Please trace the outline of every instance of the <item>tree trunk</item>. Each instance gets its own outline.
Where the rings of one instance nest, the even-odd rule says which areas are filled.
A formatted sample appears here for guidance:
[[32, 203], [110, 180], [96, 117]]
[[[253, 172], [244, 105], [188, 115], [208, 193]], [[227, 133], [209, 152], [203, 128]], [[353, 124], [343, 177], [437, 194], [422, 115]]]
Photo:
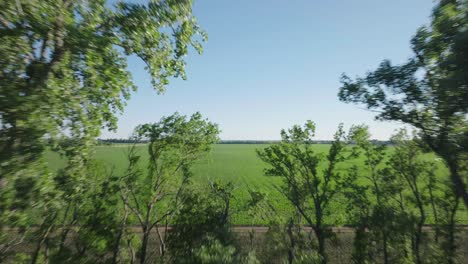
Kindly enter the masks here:
[[[159, 248], [159, 252], [161, 260], [162, 262], [165, 256], [166, 249], [165, 240], [161, 234], [157, 225], [156, 228], [156, 229], [160, 245]], [[167, 224], [164, 231], [164, 235], [168, 234], [167, 233]]]
[[425, 212], [422, 203], [418, 197], [418, 206], [420, 213], [420, 217], [419, 221], [417, 225], [417, 229], [415, 235], [414, 248], [414, 252], [416, 260], [415, 260], [417, 264], [421, 264], [422, 262], [420, 254], [420, 247], [423, 233], [422, 232], [422, 228], [425, 222]]
[[389, 264], [389, 260], [388, 247], [388, 241], [387, 235], [385, 231], [382, 232], [383, 242], [383, 256], [384, 264]]
[[37, 244], [36, 248], [33, 253], [31, 257], [31, 264], [33, 264], [37, 263], [37, 262], [41, 248], [42, 248], [42, 246], [46, 240], [52, 227], [53, 226], [49, 226], [44, 232], [41, 237]]
[[439, 222], [438, 215], [435, 203], [435, 197], [434, 199], [433, 188], [431, 184], [429, 187], [429, 195], [431, 206], [432, 211], [434, 219], [435, 231], [435, 242], [438, 243], [439, 241], [439, 232], [440, 234], [439, 226]]
[[143, 229], [143, 233], [142, 244], [140, 249], [139, 260], [140, 264], [144, 264], [146, 260], [147, 250], [150, 234], [150, 230], [146, 225]]
[[131, 244], [131, 239], [127, 239], [127, 246], [129, 250], [130, 254], [130, 264], [134, 264], [135, 262], [135, 254], [133, 246]]
[[451, 212], [450, 213], [450, 220], [448, 228], [448, 232], [447, 251], [446, 253], [448, 258], [448, 262], [449, 264], [453, 264], [455, 263], [456, 249], [457, 248], [456, 241], [455, 233], [456, 231], [456, 225], [455, 227], [456, 222], [455, 218], [459, 203], [459, 198], [457, 195], [456, 200]]
[[119, 234], [118, 232], [117, 236], [113, 250], [112, 261], [110, 262], [114, 264], [118, 263], [119, 256], [120, 250], [120, 242], [123, 234], [123, 230], [119, 230]]
[[290, 241], [290, 245], [288, 248], [288, 263], [291, 264], [293, 263], [294, 259], [294, 250], [296, 245], [292, 228], [293, 228], [293, 225], [292, 220], [291, 220], [287, 227], [287, 233]]
[[54, 212], [53, 211], [51, 219], [46, 217], [43, 221], [40, 230], [43, 230], [43, 232], [38, 243], [36, 248], [31, 257], [31, 264], [36, 264], [39, 256], [40, 250], [42, 246], [48, 237], [53, 227], [53, 223], [54, 223], [57, 216], [58, 215]]
[[318, 252], [322, 259], [321, 262], [322, 264], [326, 264], [327, 262], [327, 258], [325, 250], [325, 233], [322, 227], [317, 227], [314, 229], [318, 242]]
[[63, 249], [65, 244], [66, 239], [70, 230], [70, 226], [72, 224], [74, 223], [74, 219], [72, 219], [71, 224], [67, 226], [65, 222], [67, 221], [69, 211], [71, 207], [71, 203], [70, 200], [67, 204], [67, 206], [64, 215], [62, 225], [61, 235], [58, 252], [58, 253], [56, 254], [61, 255]]
[[113, 250], [113, 253], [112, 262], [110, 262], [114, 264], [118, 263], [119, 256], [120, 250], [120, 246], [124, 231], [128, 215], [127, 209], [126, 211], [125, 209], [125, 213], [118, 233], [116, 239]]
[[452, 181], [454, 190], [457, 196], [462, 198], [463, 201], [465, 205], [465, 207], [468, 207], [468, 193], [466, 189], [466, 187], [461, 177], [458, 172], [458, 162], [452, 159], [446, 159], [447, 163], [448, 168], [449, 166], [451, 181]]
[[44, 262], [45, 264], [49, 263], [49, 248], [50, 250], [49, 243], [49, 238], [46, 238], [45, 242], [44, 257]]
[[353, 252], [352, 257], [353, 263], [366, 263], [368, 259], [368, 253], [367, 244], [368, 246], [367, 235], [365, 225], [360, 224], [356, 227], [355, 231], [355, 235], [353, 243]]

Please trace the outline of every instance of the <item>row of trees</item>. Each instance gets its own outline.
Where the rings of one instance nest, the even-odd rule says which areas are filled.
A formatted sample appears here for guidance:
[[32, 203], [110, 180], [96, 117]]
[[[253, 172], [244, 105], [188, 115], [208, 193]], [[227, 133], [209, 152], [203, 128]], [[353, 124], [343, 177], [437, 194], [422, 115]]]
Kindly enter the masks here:
[[[191, 165], [210, 150], [213, 144], [218, 141], [219, 130], [217, 125], [205, 120], [198, 112], [187, 118], [176, 113], [153, 124], [146, 124], [136, 127], [134, 135], [136, 141], [147, 140], [148, 144], [142, 147], [130, 146], [127, 153], [128, 166], [124, 173], [116, 173], [95, 162], [88, 162], [85, 167], [87, 176], [79, 186], [63, 176], [63, 171], [59, 171], [51, 181], [41, 185], [44, 190], [34, 193], [38, 205], [23, 209], [24, 219], [9, 218], [3, 227], [0, 260], [22, 263], [216, 263], [252, 262], [255, 256], [239, 253], [235, 246], [237, 242], [230, 230], [234, 187], [231, 183], [215, 182], [201, 187], [191, 181]], [[262, 195], [252, 191], [252, 199], [239, 210], [248, 210], [256, 206]]]
[[[113, 5], [103, 0], [73, 1], [6, 0], [0, 3], [0, 255], [0, 261], [11, 260], [34, 263], [93, 262], [149, 262], [154, 259], [149, 241], [151, 234], [157, 233], [159, 247], [157, 260], [161, 262], [209, 263], [256, 262], [255, 252], [240, 253], [230, 230], [232, 184], [215, 182], [201, 190], [191, 183], [190, 165], [217, 141], [218, 127], [197, 114], [187, 117], [176, 114], [153, 124], [142, 125], [135, 130], [135, 140], [147, 140], [149, 160], [145, 160], [136, 147], [129, 150], [127, 171], [123, 174], [110, 171], [90, 158], [101, 128], [116, 129], [116, 113], [121, 112], [132, 91], [136, 89], [126, 65], [127, 56], [138, 56], [145, 64], [155, 89], [161, 93], [171, 77], [184, 77], [184, 58], [190, 47], [201, 53], [200, 40], [207, 39], [191, 13], [192, 1], [162, 0], [145, 3], [120, 2]], [[285, 183], [279, 188], [297, 212], [290, 219], [272, 228], [270, 235], [283, 249], [271, 252], [286, 252], [288, 262], [327, 262], [327, 243], [333, 235], [330, 229], [334, 200], [347, 207], [349, 221], [356, 230], [353, 259], [357, 263], [373, 262], [380, 258], [384, 263], [407, 262], [454, 262], [456, 245], [456, 214], [461, 202], [468, 206], [467, 181], [468, 107], [467, 0], [441, 0], [434, 9], [430, 26], [420, 28], [411, 43], [414, 55], [406, 64], [395, 66], [385, 60], [376, 71], [355, 80], [343, 75], [339, 97], [342, 101], [362, 104], [378, 113], [378, 119], [402, 121], [415, 127], [419, 134], [410, 137], [403, 131], [393, 139], [397, 147], [386, 153], [384, 146], [371, 144], [366, 127], [359, 126], [346, 133], [340, 126], [327, 156], [316, 152], [312, 146], [315, 125], [311, 122], [282, 132], [282, 141], [258, 152], [259, 156], [269, 165], [268, 174], [282, 177]], [[449, 171], [449, 183], [435, 177], [434, 164], [424, 159], [421, 153], [429, 150], [439, 156]], [[50, 149], [65, 156], [66, 166], [58, 171], [49, 171], [44, 155]], [[250, 191], [251, 199], [242, 209], [262, 207], [264, 194]], [[423, 226], [434, 222], [436, 231], [433, 238], [426, 238]], [[138, 223], [142, 235], [138, 236], [128, 228], [129, 223]], [[313, 234], [305, 234], [301, 227], [304, 223], [312, 227]], [[360, 166], [346, 167], [354, 159], [364, 160]], [[28, 255], [21, 252], [24, 245], [28, 247]]]
[[[282, 177], [284, 183], [279, 189], [295, 209], [298, 216], [292, 217], [291, 221], [299, 226], [304, 223], [311, 227], [314, 235], [308, 242], [309, 253], [316, 251], [318, 255], [313, 259], [318, 263], [327, 263], [327, 240], [334, 237], [331, 227], [344, 208], [347, 213], [347, 223], [355, 229], [354, 248], [352, 257], [353, 263], [456, 263], [456, 215], [459, 208], [460, 200], [451, 190], [453, 184], [435, 177], [440, 163], [426, 156], [421, 141], [418, 137], [409, 136], [406, 130], [402, 130], [392, 138], [393, 146], [388, 149], [383, 145], [372, 144], [367, 126], [353, 126], [347, 134], [340, 125], [328, 153], [317, 152], [312, 140], [315, 132], [315, 124], [309, 121], [303, 126], [295, 126], [288, 130], [282, 130], [282, 142], [258, 151], [259, 157], [271, 166], [265, 171], [269, 175]], [[435, 235], [422, 231], [426, 224], [431, 224]], [[297, 256], [293, 254], [289, 262], [294, 263], [293, 259], [305, 253], [302, 249]], [[298, 249], [291, 248], [291, 253]]]
[[[55, 258], [73, 262], [83, 260], [62, 257], [70, 256], [68, 239], [72, 233], [76, 237], [75, 256], [86, 252], [98, 259], [104, 248], [112, 247], [114, 252], [120, 252], [121, 241], [114, 237], [125, 222], [113, 212], [120, 212], [118, 196], [108, 196], [119, 190], [115, 173], [107, 171], [90, 158], [101, 129], [115, 130], [117, 121], [116, 114], [123, 111], [124, 105], [136, 87], [127, 66], [128, 55], [138, 57], [145, 65], [155, 91], [163, 92], [171, 77], [185, 78], [185, 57], [191, 48], [200, 53], [202, 49], [200, 42], [206, 40], [206, 34], [201, 30], [192, 14], [192, 0], [167, 0], [138, 3], [127, 1], [109, 2], [105, 0], [76, 1], [70, 0], [45, 1], [39, 0], [6, 0], [0, 2], [0, 224], [0, 262], [19, 246], [34, 238], [35, 247], [28, 259], [30, 263], [41, 262]], [[65, 167], [58, 171], [49, 171], [44, 155], [50, 150], [60, 153], [66, 162]]]
[[[187, 118], [176, 113], [156, 123], [138, 126], [135, 130], [135, 139], [149, 141], [146, 146], [130, 145], [127, 153], [128, 166], [124, 173], [117, 173], [93, 162], [86, 164], [87, 176], [82, 182], [83, 189], [77, 190], [76, 182], [67, 181], [60, 173], [42, 186], [45, 190], [35, 193], [39, 207], [24, 207], [24, 219], [9, 218], [10, 224], [4, 227], [1, 257], [5, 260], [34, 263], [257, 263], [267, 254], [290, 263], [327, 263], [331, 248], [329, 243], [336, 236], [331, 229], [340, 215], [346, 212], [346, 223], [355, 229], [352, 258], [354, 263], [455, 263], [457, 258], [457, 213], [460, 208], [460, 199], [451, 191], [451, 184], [436, 176], [441, 164], [425, 155], [421, 140], [403, 130], [392, 138], [393, 146], [377, 145], [371, 142], [367, 126], [353, 126], [348, 133], [340, 126], [327, 153], [319, 152], [314, 146], [315, 123], [309, 121], [303, 126], [296, 126], [281, 132], [282, 142], [258, 150], [258, 155], [268, 166], [266, 174], [284, 179], [278, 189], [289, 201], [295, 212], [287, 220], [273, 217], [275, 210], [263, 193], [250, 191], [250, 198], [245, 204], [236, 206], [237, 210], [252, 210], [252, 215], [266, 216], [272, 222], [267, 237], [277, 240], [273, 246], [268, 241], [262, 246], [245, 251], [232, 231], [231, 215], [237, 212], [232, 208], [234, 184], [214, 181], [207, 186], [192, 182], [191, 165], [210, 150], [212, 145], [218, 141], [219, 128], [197, 113]], [[429, 223], [434, 233], [423, 232]], [[311, 233], [306, 232], [302, 225], [311, 226]], [[29, 248], [31, 255], [17, 248]], [[264, 255], [256, 255], [255, 249], [261, 249]], [[20, 228], [12, 229], [22, 219]], [[142, 155], [145, 148], [148, 155]]]
[[[126, 138], [128, 139], [121, 138], [118, 138], [114, 139], [98, 139], [98, 144], [106, 145], [110, 145], [114, 143], [119, 144], [140, 143], [148, 143], [148, 141], [146, 140], [137, 140], [133, 138]], [[217, 143], [220, 144], [275, 144], [280, 142], [280, 140], [221, 140]], [[389, 145], [393, 143], [391, 141], [375, 140], [371, 140], [372, 143], [375, 144]], [[319, 144], [330, 144], [333, 142], [330, 140], [314, 140], [314, 143]]]
[[382, 120], [399, 121], [417, 128], [421, 139], [434, 153], [443, 159], [450, 171], [450, 177], [455, 192], [468, 207], [468, 193], [466, 183], [467, 156], [468, 142], [468, 63], [467, 59], [468, 47], [468, 2], [464, 0], [440, 0], [433, 10], [431, 25], [420, 27], [411, 41], [411, 48], [414, 54], [407, 62], [401, 65], [394, 65], [388, 60], [383, 61], [377, 69], [353, 80], [346, 75], [341, 76], [342, 86], [339, 93], [339, 99], [345, 102], [362, 104], [369, 109], [378, 113], [376, 118]]

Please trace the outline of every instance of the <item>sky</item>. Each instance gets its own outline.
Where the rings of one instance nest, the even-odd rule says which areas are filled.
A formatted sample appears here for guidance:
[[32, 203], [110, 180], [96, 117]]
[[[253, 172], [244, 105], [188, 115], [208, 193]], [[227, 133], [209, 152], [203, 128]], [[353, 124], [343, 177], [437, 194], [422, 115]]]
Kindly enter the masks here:
[[430, 21], [430, 12], [435, 3], [429, 0], [236, 0], [195, 0], [193, 12], [202, 28], [208, 33], [208, 40], [204, 45], [204, 53], [200, 55], [193, 51], [186, 57], [188, 80], [172, 79], [164, 94], [158, 94], [151, 88], [150, 79], [141, 60], [134, 57], [129, 57], [129, 66], [138, 90], [128, 102], [124, 112], [119, 118], [117, 133], [104, 131], [101, 138], [128, 138], [137, 124], [159, 121], [161, 117], [177, 112], [186, 115], [199, 111], [205, 117], [219, 125], [221, 132], [220, 137], [224, 140], [275, 140], [280, 138], [280, 130], [312, 119], [317, 125], [316, 139], [331, 139], [339, 124], [344, 123], [345, 127], [355, 124], [367, 124], [374, 139], [387, 140], [402, 124], [394, 122], [373, 121], [375, 114], [366, 110], [361, 106], [339, 102], [337, 95], [340, 85], [339, 78], [343, 72], [352, 77], [360, 76], [376, 68], [382, 60], [389, 59], [394, 63], [402, 63], [412, 55], [409, 42], [418, 27]]

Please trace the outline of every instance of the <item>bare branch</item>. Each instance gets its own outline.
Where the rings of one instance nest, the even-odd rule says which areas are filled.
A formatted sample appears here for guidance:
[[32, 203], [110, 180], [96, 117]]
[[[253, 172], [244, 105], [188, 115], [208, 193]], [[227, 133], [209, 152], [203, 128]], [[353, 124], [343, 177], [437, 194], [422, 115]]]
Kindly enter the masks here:
[[144, 221], [142, 216], [139, 211], [135, 209], [135, 208], [131, 206], [128, 200], [128, 197], [124, 194], [122, 190], [121, 189], [121, 194], [120, 196], [123, 202], [137, 217], [142, 227], [144, 225]]

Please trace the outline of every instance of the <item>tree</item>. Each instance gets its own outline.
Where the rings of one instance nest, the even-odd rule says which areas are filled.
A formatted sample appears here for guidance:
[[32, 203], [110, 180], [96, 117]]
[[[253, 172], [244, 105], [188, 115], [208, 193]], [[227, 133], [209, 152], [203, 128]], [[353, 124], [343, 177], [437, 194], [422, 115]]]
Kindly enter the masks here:
[[459, 204], [460, 200], [457, 196], [450, 193], [446, 192], [440, 201], [441, 206], [442, 210], [442, 220], [441, 218], [442, 226], [441, 231], [444, 239], [441, 244], [442, 249], [444, 258], [443, 257], [443, 262], [450, 264], [456, 263], [456, 251], [458, 247], [457, 238], [457, 231], [456, 220], [455, 216], [459, 208]]
[[440, 0], [434, 9], [430, 26], [421, 26], [411, 41], [411, 45], [414, 55], [407, 62], [400, 65], [393, 65], [387, 60], [383, 61], [375, 71], [369, 73], [364, 77], [353, 80], [344, 74], [341, 80], [342, 84], [338, 96], [343, 102], [364, 104], [367, 108], [378, 112], [377, 119], [399, 121], [413, 126], [418, 129], [424, 142], [437, 154], [444, 160], [450, 171], [450, 177], [457, 196], [462, 198], [468, 207], [468, 195], [466, 187], [466, 171], [462, 168], [466, 163], [468, 144], [468, 123], [467, 119], [468, 105], [468, 34], [466, 28], [468, 24], [468, 5], [466, 0]]
[[103, 0], [87, 1], [28, 1], [6, 0], [0, 6], [0, 81], [0, 116], [1, 120], [0, 139], [0, 174], [3, 180], [8, 175], [31, 175], [27, 168], [40, 159], [46, 145], [62, 137], [70, 137], [79, 142], [80, 149], [63, 149], [66, 154], [84, 153], [82, 159], [75, 160], [74, 169], [79, 171], [88, 151], [90, 142], [98, 136], [102, 127], [116, 129], [115, 113], [121, 111], [132, 90], [136, 89], [126, 65], [126, 56], [137, 55], [146, 65], [154, 86], [159, 91], [163, 91], [171, 76], [181, 76], [185, 78], [183, 56], [188, 52], [188, 45], [192, 44], [201, 52], [201, 47], [192, 37], [201, 32], [191, 14], [191, 1], [149, 1], [148, 5], [121, 2], [112, 7]]
[[305, 258], [309, 258], [309, 263], [319, 263], [322, 261], [322, 257], [310, 246], [313, 239], [310, 232], [306, 232], [303, 227], [302, 218], [296, 209], [296, 212], [283, 221], [277, 220], [269, 220], [271, 221], [268, 227], [268, 231], [266, 232], [264, 242], [262, 245], [261, 256], [262, 263], [267, 263], [273, 259], [278, 260], [279, 263], [289, 263], [287, 264], [300, 263]]
[[417, 209], [417, 213], [410, 209], [406, 209], [408, 215], [415, 224], [412, 240], [412, 248], [415, 263], [423, 263], [423, 256], [421, 256], [421, 246], [423, 237], [423, 233], [422, 229], [426, 222], [427, 216], [426, 208], [428, 199], [424, 187], [430, 184], [430, 170], [434, 169], [434, 164], [429, 161], [422, 160], [422, 151], [416, 138], [412, 138], [408, 135], [407, 131], [403, 129], [393, 136], [391, 140], [395, 143], [394, 151], [390, 156], [388, 164], [392, 171], [398, 178], [400, 183], [404, 184], [406, 191], [403, 195], [405, 196], [408, 204], [413, 205]]
[[[325, 241], [330, 231], [327, 227], [324, 221], [325, 216], [330, 213], [330, 203], [342, 185], [342, 176], [337, 169], [337, 165], [341, 162], [345, 160], [345, 134], [341, 125], [338, 129], [327, 156], [321, 153], [317, 153], [314, 149], [314, 145], [312, 140], [315, 134], [315, 124], [309, 120], [303, 127], [297, 125], [288, 130], [282, 130], [281, 135], [282, 139], [280, 143], [272, 145], [261, 150], [257, 150], [259, 157], [270, 166], [266, 171], [267, 175], [283, 177], [284, 183], [280, 190], [284, 195], [312, 228], [318, 241], [318, 253], [322, 259], [321, 262], [326, 263]], [[321, 164], [325, 164], [325, 168], [321, 169]]]
[[[238, 237], [232, 230], [232, 217], [241, 212], [255, 210], [259, 209], [260, 205], [264, 200], [264, 194], [256, 191], [249, 191], [250, 199], [245, 203], [232, 204], [236, 199], [234, 193], [236, 185], [229, 181], [216, 180], [208, 182], [210, 184], [191, 184], [189, 187], [182, 191], [179, 199], [180, 203], [171, 220], [171, 229], [167, 237], [167, 242], [171, 263], [221, 263], [229, 259], [228, 263], [258, 263], [255, 255], [255, 251], [252, 244], [246, 255], [241, 248]], [[220, 258], [218, 261], [211, 258]]]
[[[136, 90], [126, 63], [127, 56], [136, 56], [144, 62], [155, 89], [161, 93], [171, 77], [185, 77], [185, 66], [184, 57], [188, 52], [189, 46], [193, 46], [200, 53], [202, 49], [196, 35], [206, 38], [192, 15], [192, 0], [152, 0], [140, 4], [122, 1], [113, 5], [104, 0], [73, 1], [69, 0], [48, 1], [36, 0], [5, 0], [0, 2], [0, 205], [0, 226], [21, 226], [44, 223], [42, 235], [48, 235], [49, 228], [62, 218], [69, 206], [79, 209], [79, 201], [89, 183], [86, 178], [92, 168], [88, 169], [92, 147], [102, 128], [114, 130], [117, 122], [116, 113], [121, 112], [132, 91]], [[56, 174], [48, 171], [43, 159], [44, 151], [50, 147], [65, 156], [67, 164], [65, 169]], [[37, 222], [31, 223], [23, 213], [32, 206], [40, 213]]]
[[[382, 241], [383, 263], [390, 263], [389, 248], [389, 238], [392, 231], [389, 227], [389, 219], [380, 216], [387, 214], [390, 210], [388, 204], [388, 199], [392, 192], [392, 180], [380, 167], [384, 161], [386, 146], [373, 144], [370, 139], [370, 135], [367, 126], [352, 126], [349, 137], [356, 144], [353, 148], [353, 156], [358, 156], [362, 155], [364, 158], [364, 166], [367, 173], [363, 175], [359, 174], [357, 166], [352, 167], [349, 174], [346, 178], [344, 195], [348, 200], [348, 207], [351, 221], [353, 221], [356, 229], [356, 234], [354, 244], [353, 260], [356, 263], [361, 263], [369, 260], [370, 256], [368, 249], [370, 239], [366, 229], [370, 229], [373, 232], [377, 232]], [[368, 183], [362, 184], [360, 178], [365, 178]], [[379, 223], [373, 223], [375, 219]]]
[[[201, 51], [201, 45], [193, 39], [194, 35], [201, 33], [191, 13], [192, 0], [178, 1], [174, 0], [150, 1], [146, 4], [140, 4], [121, 2], [113, 6], [104, 0], [80, 1], [65, 0], [48, 2], [35, 0], [31, 1], [2, 0], [0, 12], [0, 36], [2, 41], [0, 47], [0, 68], [1, 118], [2, 154], [22, 155], [23, 164], [41, 149], [41, 144], [45, 133], [54, 140], [66, 127], [72, 135], [82, 137], [96, 137], [103, 125], [114, 130], [116, 125], [115, 111], [122, 111], [125, 100], [129, 98], [131, 90], [136, 88], [126, 67], [126, 56], [136, 55], [145, 63], [155, 89], [162, 92], [170, 77], [185, 76], [183, 56], [187, 54], [189, 44]], [[24, 153], [27, 147], [29, 153]]]
[[139, 252], [139, 263], [147, 263], [147, 257], [148, 243], [152, 230], [156, 229], [160, 244], [160, 255], [163, 259], [166, 251], [164, 236], [159, 232], [158, 225], [167, 226], [171, 218], [180, 204], [181, 195], [189, 182], [191, 174], [191, 164], [209, 151], [214, 143], [218, 141], [219, 130], [217, 125], [203, 119], [200, 113], [195, 113], [189, 118], [176, 113], [168, 117], [164, 117], [157, 123], [140, 125], [135, 130], [135, 136], [140, 139], [149, 140], [148, 149], [149, 158], [148, 166], [144, 172], [139, 166], [141, 158], [133, 146], [129, 154], [129, 164], [128, 173], [121, 179], [121, 197], [125, 207], [129, 208], [132, 214], [137, 220], [142, 230], [141, 246]]
[[201, 188], [188, 188], [180, 194], [180, 205], [173, 218], [173, 226], [168, 236], [168, 246], [171, 257], [175, 263], [198, 263], [197, 256], [197, 251], [215, 241], [225, 247], [233, 246], [234, 234], [230, 232], [231, 221], [230, 216], [232, 209], [230, 204], [233, 197], [233, 184], [229, 182], [225, 184], [218, 182], [214, 182], [208, 186], [204, 186]]
[[346, 206], [347, 217], [348, 224], [352, 225], [355, 230], [355, 234], [353, 242], [353, 249], [351, 259], [353, 263], [368, 263], [373, 260], [372, 255], [370, 252], [370, 237], [369, 230], [372, 208], [368, 193], [371, 188], [368, 184], [362, 184], [360, 180], [358, 166], [352, 166], [350, 169], [344, 183], [343, 195], [347, 199]]
[[367, 126], [352, 126], [349, 137], [355, 144], [353, 148], [353, 156], [362, 158], [365, 167], [354, 165], [346, 178], [344, 194], [347, 199], [347, 205], [350, 223], [355, 227], [356, 231], [354, 243], [353, 258], [353, 263], [377, 262], [375, 246], [382, 251], [382, 263], [407, 262], [423, 263], [423, 257], [420, 251], [423, 235], [422, 229], [427, 217], [426, 209], [427, 203], [426, 188], [427, 184], [433, 188], [435, 184], [430, 182], [430, 170], [434, 168], [434, 164], [423, 159], [419, 142], [407, 136], [406, 132], [401, 132], [392, 138], [395, 145], [389, 152], [385, 145], [377, 145], [371, 142]]
[[121, 234], [123, 230], [122, 222], [125, 222], [127, 217], [121, 208], [119, 195], [115, 195], [119, 190], [118, 179], [113, 170], [108, 170], [104, 164], [94, 162], [94, 169], [90, 170], [88, 182], [89, 186], [80, 197], [80, 203], [67, 203], [66, 207], [60, 215], [62, 219], [60, 221], [49, 223], [54, 227], [55, 234], [51, 234], [47, 239], [50, 243], [45, 245], [45, 250], [50, 252], [50, 263], [77, 263], [81, 262], [106, 263], [117, 263], [120, 256], [117, 251], [122, 243]]

